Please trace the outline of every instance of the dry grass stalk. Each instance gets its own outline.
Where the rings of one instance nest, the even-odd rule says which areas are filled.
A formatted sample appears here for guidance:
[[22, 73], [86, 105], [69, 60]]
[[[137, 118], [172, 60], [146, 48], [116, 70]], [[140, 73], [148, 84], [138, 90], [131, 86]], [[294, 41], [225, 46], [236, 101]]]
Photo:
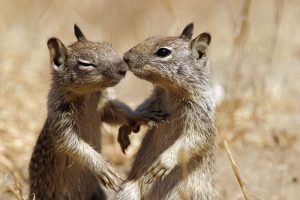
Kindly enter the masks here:
[[8, 191], [10, 191], [14, 196], [17, 200], [24, 200], [23, 195], [22, 189], [20, 184], [19, 182], [20, 178], [18, 174], [16, 172], [12, 172], [12, 174], [14, 181], [13, 185], [8, 187]]
[[251, 2], [251, 0], [244, 0], [242, 4], [242, 7], [240, 13], [240, 22], [236, 28], [237, 32], [237, 36], [235, 37], [233, 42], [234, 46], [234, 52], [233, 54], [235, 65], [234, 79], [232, 91], [234, 96], [236, 93], [241, 85], [242, 76], [242, 72], [241, 70], [243, 59], [244, 53], [244, 49], [246, 42], [248, 38], [250, 25], [249, 24], [249, 14]]
[[241, 188], [245, 199], [248, 200], [250, 199], [247, 194], [246, 191], [246, 187], [241, 177], [236, 163], [233, 158], [233, 157], [229, 148], [226, 140], [224, 140], [224, 145], [226, 149], [228, 155], [230, 159], [232, 168], [236, 177]]
[[274, 28], [273, 35], [271, 39], [272, 43], [271, 41], [270, 48], [270, 52], [268, 60], [270, 68], [273, 66], [273, 63], [275, 55], [276, 50], [277, 50], [279, 31], [281, 24], [283, 12], [284, 4], [285, 3], [281, 0], [276, 0], [274, 3]]

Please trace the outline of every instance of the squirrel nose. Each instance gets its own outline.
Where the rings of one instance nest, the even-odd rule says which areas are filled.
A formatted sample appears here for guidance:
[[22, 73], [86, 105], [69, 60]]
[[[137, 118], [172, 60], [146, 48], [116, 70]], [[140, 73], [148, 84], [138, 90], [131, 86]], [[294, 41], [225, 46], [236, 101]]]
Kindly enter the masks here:
[[118, 71], [119, 75], [124, 76], [126, 75], [127, 70], [120, 70]]
[[129, 56], [126, 52], [124, 56], [123, 55], [123, 60], [128, 64], [130, 61]]
[[128, 68], [127, 64], [123, 61], [119, 64], [118, 69], [117, 71], [119, 75], [124, 76], [125, 76], [128, 69]]
[[129, 63], [130, 59], [129, 61], [129, 58], [124, 58], [124, 61], [127, 63]]

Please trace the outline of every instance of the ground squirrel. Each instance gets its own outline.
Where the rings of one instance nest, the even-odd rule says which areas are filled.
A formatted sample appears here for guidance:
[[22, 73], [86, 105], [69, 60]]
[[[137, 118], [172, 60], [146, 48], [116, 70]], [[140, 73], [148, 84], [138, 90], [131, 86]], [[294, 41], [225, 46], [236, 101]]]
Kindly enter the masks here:
[[[215, 105], [208, 60], [206, 52], [211, 40], [210, 34], [204, 32], [192, 40], [193, 24], [188, 24], [179, 37], [152, 37], [134, 47], [124, 54], [124, 59], [128, 64], [130, 69], [137, 77], [152, 82], [155, 86], [153, 94], [135, 110], [139, 112], [150, 110], [160, 110], [170, 114], [169, 121], [149, 129], [145, 136], [122, 190], [117, 195], [117, 199], [131, 200], [140, 199], [166, 199], [170, 200], [179, 199], [194, 199], [200, 200], [215, 199], [217, 195], [213, 185], [212, 176], [214, 169], [214, 146], [215, 130], [214, 115]], [[119, 138], [125, 138], [129, 133], [120, 129]], [[122, 148], [126, 149], [127, 145], [120, 140]]]
[[103, 121], [112, 124], [128, 124], [134, 126], [138, 123], [146, 123], [148, 119], [159, 120], [161, 116], [151, 113], [141, 113], [137, 114], [124, 104], [114, 99], [107, 88], [116, 85], [125, 75], [128, 67], [124, 61], [108, 43], [92, 42], [87, 40], [80, 29], [75, 24], [74, 28], [77, 41], [69, 46], [65, 46], [58, 38], [50, 38], [47, 43], [50, 53], [52, 68], [52, 83], [48, 98], [48, 116], [34, 148], [31, 159], [29, 168], [30, 173], [29, 177], [30, 183], [30, 199], [34, 199], [38, 200], [43, 199], [68, 199], [72, 200], [77, 199], [106, 199], [105, 195], [98, 183], [100, 181], [105, 186], [117, 190], [122, 180], [112, 167], [104, 159], [100, 154], [101, 146], [101, 139], [100, 126]]

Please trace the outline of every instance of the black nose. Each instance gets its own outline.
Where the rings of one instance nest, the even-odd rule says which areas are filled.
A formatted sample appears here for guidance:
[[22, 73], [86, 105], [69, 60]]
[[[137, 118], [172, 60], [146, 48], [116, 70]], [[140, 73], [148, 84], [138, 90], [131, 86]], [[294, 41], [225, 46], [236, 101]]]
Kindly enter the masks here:
[[126, 57], [123, 58], [126, 63], [128, 64], [130, 60], [129, 58], [124, 58]]
[[123, 56], [123, 60], [128, 64], [130, 61], [128, 54], [126, 54]]
[[126, 75], [127, 70], [120, 70], [118, 71], [119, 75], [124, 76]]

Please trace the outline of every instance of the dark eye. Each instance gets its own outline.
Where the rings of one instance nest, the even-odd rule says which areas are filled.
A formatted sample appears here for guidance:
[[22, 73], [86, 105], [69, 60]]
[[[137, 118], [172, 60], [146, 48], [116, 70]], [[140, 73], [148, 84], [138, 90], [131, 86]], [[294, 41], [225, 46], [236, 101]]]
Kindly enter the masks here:
[[171, 50], [170, 50], [166, 48], [160, 48], [160, 50], [159, 48], [155, 54], [159, 57], [165, 57], [171, 54]]
[[94, 65], [92, 62], [85, 60], [79, 59], [78, 62], [79, 65], [86, 67], [91, 67], [89, 66], [95, 67], [95, 63]]

